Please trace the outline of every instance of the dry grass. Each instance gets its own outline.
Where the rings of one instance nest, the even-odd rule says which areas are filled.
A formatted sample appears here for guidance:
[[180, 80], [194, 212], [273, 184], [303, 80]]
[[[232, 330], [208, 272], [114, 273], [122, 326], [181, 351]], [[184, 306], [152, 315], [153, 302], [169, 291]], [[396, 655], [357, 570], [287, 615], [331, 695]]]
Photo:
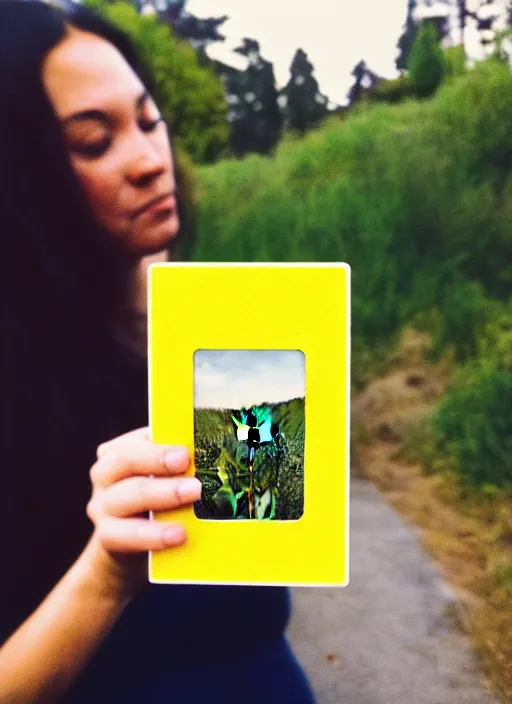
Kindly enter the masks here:
[[353, 403], [353, 462], [356, 474], [371, 479], [395, 509], [409, 521], [446, 579], [454, 588], [466, 614], [464, 625], [480, 657], [491, 688], [504, 702], [512, 702], [512, 501], [511, 496], [464, 490], [455, 475], [426, 475], [420, 463], [404, 460], [400, 452], [411, 431], [432, 408], [444, 392], [450, 369], [449, 360], [434, 366], [421, 360], [426, 339], [418, 337], [414, 345], [414, 332], [409, 331], [394, 356], [391, 369], [386, 375], [372, 381]]

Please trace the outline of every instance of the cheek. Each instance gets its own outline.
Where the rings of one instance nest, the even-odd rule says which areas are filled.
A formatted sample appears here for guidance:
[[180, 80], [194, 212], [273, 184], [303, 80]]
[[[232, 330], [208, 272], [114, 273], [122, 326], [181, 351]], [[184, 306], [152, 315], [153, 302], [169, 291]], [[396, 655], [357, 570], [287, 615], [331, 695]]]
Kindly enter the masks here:
[[95, 168], [86, 167], [75, 164], [75, 169], [80, 183], [84, 191], [85, 196], [94, 212], [103, 221], [107, 220], [117, 199], [119, 188], [111, 173]]

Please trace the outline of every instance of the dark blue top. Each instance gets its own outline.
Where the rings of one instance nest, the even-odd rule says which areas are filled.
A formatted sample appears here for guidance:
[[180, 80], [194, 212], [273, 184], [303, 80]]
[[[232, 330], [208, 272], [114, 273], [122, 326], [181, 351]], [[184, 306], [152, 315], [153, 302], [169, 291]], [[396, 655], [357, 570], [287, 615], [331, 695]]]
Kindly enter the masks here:
[[[150, 585], [129, 605], [63, 702], [70, 704], [186, 704], [281, 704], [285, 702], [309, 704], [313, 701], [308, 683], [283, 637], [290, 614], [290, 595], [286, 588], [186, 585]], [[40, 417], [30, 418], [30, 404], [23, 404], [19, 413], [32, 433], [12, 456], [8, 472], [2, 473], [4, 496], [8, 498], [0, 512], [0, 527], [4, 536], [3, 556], [7, 569], [0, 582], [0, 644], [28, 617], [71, 565], [86, 543], [93, 527], [84, 512], [91, 490], [88, 472], [95, 459], [95, 449], [100, 442], [147, 423], [147, 367], [138, 361], [124, 376], [118, 403], [111, 412], [117, 424], [96, 428], [94, 414], [77, 429], [76, 436], [66, 439], [59, 425], [59, 438], [50, 442], [47, 437], [53, 426]], [[24, 448], [39, 448], [37, 466], [21, 452]], [[11, 541], [13, 523], [25, 529]], [[119, 355], [119, 364], [133, 363]]]
[[66, 700], [69, 704], [102, 703], [145, 704], [171, 702], [197, 704], [209, 702], [221, 704], [249, 703], [276, 704], [288, 701], [298, 704], [311, 704], [313, 700], [307, 680], [283, 636], [290, 614], [290, 594], [286, 588], [182, 585], [149, 585], [147, 591], [129, 606], [89, 666], [80, 677]]
[[314, 704], [314, 698], [308, 680], [285, 639], [284, 632], [290, 616], [290, 590], [278, 587], [255, 587], [174, 585], [149, 585], [146, 591], [129, 605], [90, 663], [78, 678], [64, 700], [65, 704], [162, 704], [169, 702], [180, 704], [278, 704]]

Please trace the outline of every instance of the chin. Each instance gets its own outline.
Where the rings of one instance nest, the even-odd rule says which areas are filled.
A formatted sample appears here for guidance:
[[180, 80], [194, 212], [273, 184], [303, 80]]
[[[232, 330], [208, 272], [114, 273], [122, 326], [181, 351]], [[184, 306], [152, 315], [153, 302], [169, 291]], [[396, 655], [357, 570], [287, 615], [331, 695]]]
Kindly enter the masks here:
[[178, 234], [179, 228], [179, 220], [176, 218], [169, 218], [169, 220], [159, 226], [155, 226], [148, 228], [143, 232], [132, 233], [126, 238], [129, 245], [130, 252], [142, 257], [148, 255], [155, 254], [171, 247]]

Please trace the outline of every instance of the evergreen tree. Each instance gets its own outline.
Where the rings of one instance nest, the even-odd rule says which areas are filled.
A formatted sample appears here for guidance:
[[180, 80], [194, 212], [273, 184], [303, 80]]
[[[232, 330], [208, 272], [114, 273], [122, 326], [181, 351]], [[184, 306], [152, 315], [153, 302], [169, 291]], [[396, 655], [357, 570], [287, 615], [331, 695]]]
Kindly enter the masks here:
[[161, 21], [170, 25], [178, 37], [187, 41], [197, 48], [211, 42], [220, 41], [224, 41], [225, 37], [219, 33], [219, 27], [228, 19], [228, 15], [217, 18], [213, 18], [199, 19], [187, 12], [185, 8], [186, 0], [175, 0], [159, 13]]
[[467, 6], [467, 0], [456, 0], [457, 3], [458, 17], [460, 32], [460, 44], [464, 45], [465, 37], [465, 30], [468, 16], [470, 16]]
[[445, 64], [442, 50], [439, 41], [439, 32], [435, 24], [430, 21], [426, 21], [421, 24], [415, 41], [412, 47], [407, 67], [409, 80], [413, 92], [419, 97], [427, 97], [433, 94], [442, 80], [445, 69]]
[[283, 121], [283, 117], [277, 102], [278, 95], [275, 84], [273, 65], [261, 56], [259, 43], [253, 39], [243, 38], [243, 45], [234, 50], [249, 59], [249, 66], [245, 72], [231, 74], [231, 80], [227, 80], [227, 88], [231, 96], [236, 96], [239, 118], [232, 121], [232, 146], [235, 153], [240, 154], [250, 151], [266, 154], [270, 153], [280, 138]]
[[286, 126], [291, 129], [296, 130], [302, 134], [309, 129], [317, 125], [320, 120], [327, 114], [328, 98], [320, 93], [318, 82], [313, 75], [314, 67], [309, 61], [307, 55], [302, 49], [298, 49], [295, 55], [290, 68], [290, 78], [288, 83], [281, 93], [286, 99], [285, 113], [286, 117]]
[[403, 71], [407, 68], [407, 64], [412, 46], [416, 37], [417, 31], [417, 26], [414, 20], [414, 12], [416, 8], [416, 0], [408, 0], [407, 15], [404, 30], [398, 42], [397, 46], [399, 53], [396, 63], [397, 70]]
[[[434, 3], [430, 0], [408, 0], [407, 13], [406, 21], [403, 33], [400, 38], [397, 46], [399, 53], [396, 62], [397, 69], [403, 72], [407, 67], [412, 47], [418, 35], [419, 28], [424, 21], [428, 21], [436, 28], [439, 41], [448, 36], [450, 32], [449, 10], [452, 0], [438, 0]], [[456, 0], [459, 6], [461, 4], [465, 7], [466, 0]], [[422, 19], [417, 16], [421, 13]]]
[[351, 75], [354, 76], [355, 80], [354, 84], [348, 92], [347, 97], [350, 105], [352, 105], [359, 101], [364, 95], [372, 92], [374, 87], [382, 80], [378, 75], [371, 71], [364, 60], [361, 60], [354, 68]]
[[355, 82], [349, 91], [347, 97], [350, 105], [354, 104], [360, 100], [363, 89], [363, 80], [366, 73], [366, 63], [363, 59], [355, 66], [351, 74], [355, 78]]

